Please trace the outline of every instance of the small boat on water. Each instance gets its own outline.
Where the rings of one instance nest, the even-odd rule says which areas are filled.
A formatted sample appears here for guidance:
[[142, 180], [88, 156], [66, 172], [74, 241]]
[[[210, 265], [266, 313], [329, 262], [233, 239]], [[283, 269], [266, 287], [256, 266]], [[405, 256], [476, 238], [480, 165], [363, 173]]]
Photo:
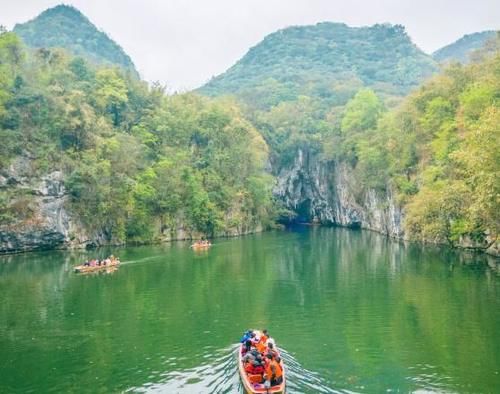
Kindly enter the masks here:
[[194, 250], [205, 250], [209, 249], [212, 245], [209, 241], [198, 241], [189, 246]]
[[[239, 372], [245, 393], [254, 394], [285, 394], [285, 371], [282, 358], [279, 363], [282, 373], [282, 380], [280, 384], [269, 386], [269, 382], [265, 382], [262, 374], [254, 374], [248, 373], [245, 369], [245, 359], [243, 355], [244, 353], [245, 344], [241, 343], [238, 349], [237, 360]], [[257, 337], [261, 337], [262, 332], [255, 330], [254, 331]], [[275, 354], [279, 357], [279, 350], [275, 345]]]
[[83, 264], [74, 267], [74, 273], [87, 273], [103, 271], [109, 271], [116, 270], [120, 264], [120, 259], [113, 257], [100, 261], [96, 260], [92, 260]]

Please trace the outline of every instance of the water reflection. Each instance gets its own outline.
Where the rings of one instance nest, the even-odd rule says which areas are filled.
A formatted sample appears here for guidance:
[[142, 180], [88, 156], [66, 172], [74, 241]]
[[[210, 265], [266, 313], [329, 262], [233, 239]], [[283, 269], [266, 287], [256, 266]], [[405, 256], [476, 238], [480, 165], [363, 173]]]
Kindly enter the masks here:
[[[194, 254], [185, 243], [91, 251], [34, 253], [0, 258], [0, 354], [0, 392], [65, 392], [76, 391], [107, 392], [111, 391], [229, 393], [241, 389], [236, 370], [233, 343], [246, 327], [267, 327], [284, 350], [289, 377], [289, 388], [292, 393], [412, 391], [464, 391], [491, 392], [500, 385], [500, 340], [497, 333], [500, 322], [499, 271], [488, 267], [488, 257], [460, 253], [447, 249], [398, 243], [373, 233], [330, 228], [310, 228], [217, 241], [208, 253]], [[121, 256], [122, 267], [111, 275], [78, 276], [72, 273], [72, 266], [96, 254]]]

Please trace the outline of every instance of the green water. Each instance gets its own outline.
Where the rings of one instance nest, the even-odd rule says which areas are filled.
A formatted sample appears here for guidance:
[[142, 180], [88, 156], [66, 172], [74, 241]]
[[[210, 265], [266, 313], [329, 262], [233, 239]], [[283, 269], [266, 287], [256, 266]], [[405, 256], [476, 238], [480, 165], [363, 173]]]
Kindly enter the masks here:
[[[374, 233], [330, 228], [303, 229], [217, 241], [209, 252], [195, 253], [184, 243], [82, 252], [46, 252], [0, 257], [0, 392], [103, 392], [230, 393], [241, 391], [234, 356], [235, 344], [246, 327], [266, 327], [283, 350], [291, 393], [370, 392], [500, 392], [500, 276], [497, 269], [488, 267], [484, 257], [467, 255], [440, 248], [425, 249], [393, 242]], [[85, 276], [75, 275], [70, 267], [94, 253], [120, 255], [123, 264], [116, 273]]]

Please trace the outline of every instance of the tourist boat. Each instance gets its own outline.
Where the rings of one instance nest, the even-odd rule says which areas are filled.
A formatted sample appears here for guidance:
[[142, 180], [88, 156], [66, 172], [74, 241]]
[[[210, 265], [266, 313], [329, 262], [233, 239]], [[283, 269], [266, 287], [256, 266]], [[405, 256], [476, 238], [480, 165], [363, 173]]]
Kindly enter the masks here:
[[87, 273], [113, 270], [117, 269], [120, 264], [120, 260], [117, 258], [113, 259], [111, 259], [111, 262], [105, 265], [104, 264], [92, 266], [88, 266], [83, 264], [74, 267], [74, 272], [77, 273]]
[[205, 250], [209, 249], [212, 245], [210, 242], [204, 243], [198, 242], [196, 242], [190, 246], [193, 250]]
[[[239, 371], [240, 376], [244, 389], [245, 393], [252, 394], [285, 394], [285, 386], [286, 382], [285, 375], [285, 371], [282, 358], [280, 363], [283, 373], [283, 379], [281, 384], [274, 386], [266, 388], [262, 379], [262, 375], [251, 375], [246, 372], [244, 368], [243, 358], [241, 356], [244, 345], [243, 342], [238, 349], [237, 360]], [[255, 330], [253, 331], [259, 336], [261, 335], [261, 331]], [[278, 347], [275, 349], [279, 351]]]

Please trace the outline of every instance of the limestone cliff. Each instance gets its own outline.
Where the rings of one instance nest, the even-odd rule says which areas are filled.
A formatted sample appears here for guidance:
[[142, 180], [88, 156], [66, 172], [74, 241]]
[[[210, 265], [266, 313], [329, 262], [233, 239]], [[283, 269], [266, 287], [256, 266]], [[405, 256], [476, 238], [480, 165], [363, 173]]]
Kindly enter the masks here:
[[[299, 149], [292, 164], [284, 168], [276, 169], [277, 183], [274, 189], [275, 196], [282, 201], [285, 207], [296, 214], [295, 221], [301, 222], [362, 228], [372, 230], [387, 235], [396, 239], [407, 239], [404, 230], [404, 207], [397, 203], [395, 196], [389, 186], [387, 192], [382, 192], [371, 189], [364, 189], [356, 183], [353, 169], [346, 163], [322, 160], [315, 154], [311, 153], [304, 149]], [[494, 256], [500, 256], [500, 242], [486, 233], [482, 240], [473, 240], [463, 237], [453, 246], [470, 250], [483, 251]]]
[[274, 190], [275, 195], [284, 202], [285, 207], [293, 211], [297, 214], [296, 220], [302, 222], [312, 222], [350, 227], [358, 227], [373, 230], [397, 238], [404, 238], [402, 223], [403, 212], [396, 202], [391, 193], [383, 194], [372, 190], [362, 191], [355, 183], [352, 169], [344, 163], [322, 161], [316, 156], [304, 150], [298, 150], [296, 158], [290, 167], [279, 170], [277, 184]]
[[[125, 243], [111, 239], [106, 229], [90, 229], [83, 225], [77, 216], [70, 209], [70, 197], [64, 185], [64, 175], [62, 171], [53, 171], [45, 175], [35, 176], [36, 171], [33, 167], [32, 161], [27, 154], [17, 157], [8, 168], [0, 169], [0, 192], [12, 194], [16, 210], [16, 214], [8, 224], [0, 222], [0, 254], [39, 250], [79, 248], [85, 248], [106, 245], [119, 245]], [[164, 225], [159, 220], [154, 225], [154, 237], [151, 242], [166, 242], [176, 240], [198, 239], [202, 234], [195, 232], [187, 226], [181, 214], [171, 225]], [[236, 236], [263, 231], [261, 223], [247, 224], [242, 224], [232, 218], [240, 207], [234, 206], [227, 214], [226, 221], [234, 224], [214, 235], [224, 237]]]

